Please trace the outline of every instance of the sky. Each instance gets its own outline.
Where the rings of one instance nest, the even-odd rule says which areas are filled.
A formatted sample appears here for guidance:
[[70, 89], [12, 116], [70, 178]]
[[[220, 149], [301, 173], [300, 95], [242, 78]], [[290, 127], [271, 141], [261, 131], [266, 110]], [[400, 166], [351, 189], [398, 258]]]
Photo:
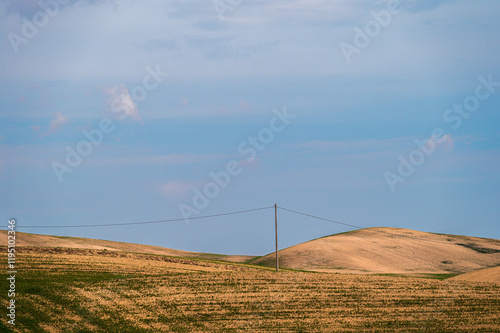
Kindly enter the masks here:
[[[274, 250], [274, 214], [273, 205], [361, 227], [398, 227], [430, 232], [456, 234], [500, 239], [500, 113], [500, 25], [498, 0], [386, 0], [290, 0], [286, 1], [208, 0], [146, 1], [126, 0], [0, 0], [0, 207], [6, 228], [8, 218], [17, 218], [17, 231], [66, 236], [75, 236], [154, 245], [184, 250], [230, 254], [264, 255]], [[278, 213], [280, 249], [309, 240], [354, 229], [348, 226], [302, 216], [280, 209]], [[83, 228], [41, 228], [45, 226], [128, 223], [161, 220], [179, 220], [165, 223]], [[267, 209], [203, 219], [199, 217], [264, 208]]]

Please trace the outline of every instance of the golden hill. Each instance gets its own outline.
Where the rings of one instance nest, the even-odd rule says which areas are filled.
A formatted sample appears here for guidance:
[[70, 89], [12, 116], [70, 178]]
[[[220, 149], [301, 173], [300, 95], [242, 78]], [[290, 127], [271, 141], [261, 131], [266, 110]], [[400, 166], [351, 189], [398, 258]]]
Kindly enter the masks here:
[[[332, 272], [359, 273], [384, 273], [407, 274], [427, 273], [436, 274], [464, 273], [492, 266], [500, 265], [500, 240], [472, 237], [429, 233], [397, 228], [369, 228], [325, 237], [300, 244], [279, 251], [280, 267], [293, 269]], [[275, 260], [274, 254], [270, 254], [251, 261], [252, 264], [258, 264], [273, 267]]]
[[450, 278], [450, 280], [456, 280], [476, 282], [491, 282], [495, 283], [500, 284], [500, 266], [492, 267], [483, 269], [476, 271], [470, 272], [463, 274]]
[[[180, 257], [184, 257], [204, 259], [221, 260], [233, 262], [243, 262], [256, 257], [254, 256], [224, 255], [215, 254], [192, 252], [184, 251], [149, 245], [144, 245], [120, 242], [94, 239], [74, 237], [70, 237], [43, 235], [20, 232], [16, 232], [16, 247], [38, 247], [88, 249], [97, 250], [103, 250], [153, 254]], [[0, 230], [0, 245], [7, 245], [7, 231]]]
[[[368, 228], [329, 236], [303, 243], [279, 251], [280, 268], [327, 272], [360, 273], [429, 274], [457, 274], [476, 271], [485, 268], [500, 265], [500, 240], [454, 235], [436, 234], [397, 228]], [[192, 258], [242, 262], [273, 267], [275, 262], [274, 253], [258, 258], [251, 256], [234, 256], [183, 251], [155, 246], [75, 237], [53, 236], [16, 232], [16, 247], [50, 247], [130, 252]], [[0, 231], [0, 245], [7, 245], [7, 231]]]

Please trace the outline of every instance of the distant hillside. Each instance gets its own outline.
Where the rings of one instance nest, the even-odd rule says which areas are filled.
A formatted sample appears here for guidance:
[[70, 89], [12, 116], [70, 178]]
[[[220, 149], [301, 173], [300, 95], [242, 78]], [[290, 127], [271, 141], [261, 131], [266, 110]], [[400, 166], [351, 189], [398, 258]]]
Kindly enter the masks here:
[[[387, 273], [404, 274], [427, 273], [438, 274], [463, 273], [493, 266], [500, 265], [500, 240], [463, 236], [429, 233], [397, 228], [368, 228], [321, 238], [287, 248], [279, 251], [280, 267], [294, 269], [331, 272], [360, 273]], [[251, 261], [251, 263], [267, 266], [274, 266], [274, 254], [270, 254]]]
[[491, 282], [495, 283], [500, 284], [500, 266], [492, 267], [479, 270], [463, 274], [450, 278], [450, 280], [456, 280], [476, 282]]
[[[436, 234], [396, 228], [369, 228], [328, 236], [293, 246], [279, 251], [280, 267], [292, 269], [329, 272], [358, 273], [430, 274], [460, 274], [500, 265], [500, 240], [454, 235]], [[155, 246], [73, 237], [50, 236], [17, 232], [16, 246], [75, 248], [143, 253], [181, 257], [241, 262], [273, 267], [275, 263], [274, 253], [262, 257], [246, 256], [231, 256], [183, 251]], [[0, 245], [7, 245], [7, 231], [0, 231]], [[463, 279], [476, 277], [466, 275]]]
[[[233, 262], [243, 262], [255, 258], [255, 256], [223, 255], [215, 254], [192, 252], [178, 250], [148, 245], [144, 245], [112, 241], [73, 237], [52, 236], [26, 233], [20, 232], [16, 232], [16, 246], [45, 247], [75, 248], [84, 249], [93, 249], [141, 253], [193, 258], [217, 260], [221, 260]], [[7, 246], [7, 231], [0, 230], [0, 245]]]

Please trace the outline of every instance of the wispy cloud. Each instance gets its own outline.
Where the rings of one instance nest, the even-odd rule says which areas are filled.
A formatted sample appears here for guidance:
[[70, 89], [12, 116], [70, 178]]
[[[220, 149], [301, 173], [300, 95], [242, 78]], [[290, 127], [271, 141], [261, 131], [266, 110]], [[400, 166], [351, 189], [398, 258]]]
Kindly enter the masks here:
[[237, 59], [248, 58], [260, 53], [264, 53], [268, 52], [278, 45], [279, 41], [255, 42], [250, 42], [239, 39], [235, 36], [211, 37], [198, 37], [190, 37], [186, 39], [186, 44], [193, 49], [201, 51], [204, 58], [211, 59], [222, 59], [233, 58]]
[[180, 48], [179, 42], [177, 39], [163, 38], [161, 39], [151, 39], [147, 41], [148, 42], [144, 44], [144, 49], [149, 52], [156, 52], [164, 50], [166, 50], [170, 52], [177, 50]]
[[402, 137], [400, 138], [378, 139], [336, 141], [330, 140], [319, 141], [319, 140], [290, 145], [289, 147], [301, 153], [348, 153], [350, 154], [358, 152], [391, 150], [398, 149], [403, 149], [408, 143], [412, 143], [414, 138], [410, 137]]
[[63, 113], [58, 112], [56, 115], [55, 119], [52, 120], [49, 125], [48, 134], [49, 135], [53, 133], [58, 129], [63, 126], [67, 123], [69, 122], [69, 118], [62, 114]]
[[158, 186], [163, 196], [170, 199], [179, 200], [183, 200], [192, 189], [197, 185], [193, 182], [173, 181], [161, 184]]
[[153, 165], [180, 165], [195, 164], [227, 159], [230, 156], [222, 154], [198, 154], [182, 153], [180, 154], [158, 155], [135, 155], [103, 157], [93, 159], [92, 161], [89, 161], [89, 165], [94, 166], [130, 166]]
[[42, 130], [42, 126], [38, 124], [36, 125], [31, 125], [31, 127], [34, 132], [40, 132], [39, 137], [46, 137], [51, 135], [68, 123], [70, 121], [68, 117], [64, 115], [60, 112], [57, 112], [55, 116], [50, 122], [48, 127], [49, 128], [44, 131], [40, 131]]
[[420, 0], [418, 1], [407, 1], [403, 2], [403, 7], [407, 10], [411, 12], [431, 11], [441, 6], [442, 5], [450, 2], [450, 0]]

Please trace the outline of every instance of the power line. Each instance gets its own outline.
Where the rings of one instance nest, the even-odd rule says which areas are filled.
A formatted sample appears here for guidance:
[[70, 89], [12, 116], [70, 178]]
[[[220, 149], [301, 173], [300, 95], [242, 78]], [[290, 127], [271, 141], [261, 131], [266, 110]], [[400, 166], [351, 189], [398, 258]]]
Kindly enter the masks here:
[[232, 215], [247, 213], [257, 211], [269, 209], [274, 208], [274, 206], [270, 206], [268, 207], [257, 208], [255, 209], [244, 210], [233, 212], [223, 213], [211, 215], [192, 217], [188, 219], [182, 218], [163, 220], [150, 221], [136, 222], [120, 223], [98, 224], [70, 225], [53, 225], [31, 226], [19, 226], [15, 228], [72, 228], [95, 227], [105, 227], [124, 226], [133, 225], [152, 224], [174, 222], [185, 221], [190, 220], [210, 218]]
[[[337, 224], [351, 227], [356, 229], [358, 229], [356, 230], [370, 228], [368, 227], [362, 227], [355, 225], [336, 221], [329, 219], [316, 216], [309, 214], [304, 213], [281, 207], [278, 206], [278, 208], [287, 211], [300, 215], [310, 217], [316, 219], [325, 221]], [[400, 237], [413, 239], [426, 241], [436, 243], [446, 244], [449, 245], [449, 243], [434, 240], [426, 239], [421, 237], [417, 237], [408, 235], [396, 234], [388, 232], [384, 230], [374, 230], [372, 229], [369, 231], [383, 233], [389, 235]]]
[[313, 218], [329, 222], [346, 226], [352, 227], [358, 229], [362, 229], [366, 227], [362, 227], [354, 225], [336, 221], [333, 220], [320, 217], [309, 214], [304, 213], [296, 211], [282, 207], [277, 207], [283, 210], [291, 212], [297, 214]]
[[[369, 228], [341, 222], [301, 212], [278, 206], [273, 205], [259, 208], [209, 215], [193, 217], [188, 219], [184, 218], [171, 219], [151, 221], [132, 222], [124, 223], [92, 224], [72, 225], [61, 225], [19, 226], [16, 228], [63, 228], [110, 227], [136, 225], [154, 224], [174, 222], [193, 220], [204, 219], [218, 217], [241, 214], [270, 209], [275, 208], [290, 212], [296, 214], [312, 218], [353, 228], [358, 230], [361, 229]], [[443, 244], [450, 244], [448, 243], [412, 236], [392, 233], [382, 230], [372, 230], [369, 231], [382, 233], [393, 236], [414, 239]]]

